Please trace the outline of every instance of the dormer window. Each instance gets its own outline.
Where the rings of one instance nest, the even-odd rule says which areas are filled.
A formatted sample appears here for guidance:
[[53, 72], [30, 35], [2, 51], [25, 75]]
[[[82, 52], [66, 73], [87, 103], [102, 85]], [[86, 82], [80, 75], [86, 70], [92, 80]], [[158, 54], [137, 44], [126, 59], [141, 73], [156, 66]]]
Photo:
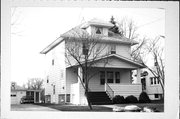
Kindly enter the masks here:
[[96, 34], [102, 34], [103, 29], [99, 27], [96, 27], [96, 31], [95, 29]]

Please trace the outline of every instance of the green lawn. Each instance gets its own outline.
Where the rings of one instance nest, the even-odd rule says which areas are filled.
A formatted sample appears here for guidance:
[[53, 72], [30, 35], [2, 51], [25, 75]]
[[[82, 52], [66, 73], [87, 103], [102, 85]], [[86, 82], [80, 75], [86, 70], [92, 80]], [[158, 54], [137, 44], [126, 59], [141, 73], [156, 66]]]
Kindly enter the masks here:
[[141, 108], [146, 107], [147, 107], [158, 110], [160, 112], [164, 112], [164, 104], [162, 103], [137, 103], [133, 104], [116, 104], [117, 106], [124, 107], [128, 105], [136, 105]]
[[[53, 104], [35, 104], [38, 105], [43, 106], [58, 110], [63, 111], [87, 111], [102, 112], [112, 112], [113, 104], [112, 106], [104, 107], [106, 106], [97, 105], [93, 105], [92, 108], [93, 106], [93, 110], [90, 110], [88, 106], [82, 106], [72, 105], [68, 104], [70, 105]], [[124, 106], [131, 105], [136, 105], [140, 107], [140, 108], [147, 107], [151, 108], [155, 108], [160, 112], [164, 112], [164, 104], [162, 103], [146, 103], [142, 104], [144, 103], [139, 104], [141, 103], [137, 103], [135, 104], [115, 104], [115, 106], [126, 107]]]
[[47, 107], [62, 111], [87, 111], [102, 112], [112, 112], [112, 108], [102, 106], [98, 105], [94, 105], [92, 106], [93, 110], [90, 110], [88, 106], [84, 106], [72, 105], [68, 104], [70, 105], [55, 104], [34, 104], [37, 105], [43, 106]]

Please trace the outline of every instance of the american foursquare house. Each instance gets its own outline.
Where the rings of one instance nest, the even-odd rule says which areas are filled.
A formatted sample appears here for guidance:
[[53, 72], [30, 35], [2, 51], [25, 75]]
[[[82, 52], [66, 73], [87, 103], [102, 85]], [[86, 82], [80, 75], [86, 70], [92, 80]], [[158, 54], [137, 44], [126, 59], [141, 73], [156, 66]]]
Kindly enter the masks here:
[[[63, 34], [40, 52], [45, 55], [48, 65], [46, 73], [46, 85], [45, 90], [46, 102], [53, 103], [70, 103], [80, 105], [87, 104], [86, 98], [84, 94], [84, 89], [78, 77], [83, 75], [81, 71], [82, 70], [80, 66], [74, 63], [75, 64], [68, 65], [66, 62], [65, 52], [67, 44], [72, 44], [77, 41], [71, 40], [74, 39], [78, 40], [78, 35], [74, 34], [82, 34], [90, 35], [95, 37], [100, 35], [101, 42], [98, 44], [106, 44], [107, 47], [104, 50], [110, 54], [103, 57], [96, 59], [96, 63], [92, 68], [91, 66], [90, 74], [95, 74], [89, 81], [89, 91], [91, 92], [91, 96], [94, 97], [96, 102], [108, 102], [107, 97], [110, 101], [114, 95], [121, 95], [125, 97], [131, 95], [138, 97], [142, 91], [141, 78], [141, 70], [144, 66], [141, 64], [132, 60], [130, 53], [131, 53], [131, 46], [138, 44], [137, 42], [111, 32], [109, 29], [115, 26], [109, 22], [105, 22], [97, 19], [93, 19], [76, 27], [68, 31]], [[136, 84], [132, 83], [132, 70], [136, 70], [137, 73], [136, 78]], [[105, 65], [102, 64], [102, 59], [108, 59], [108, 63]], [[79, 47], [79, 51], [82, 51], [83, 45]], [[92, 98], [92, 105], [97, 103], [93, 103], [93, 99]], [[98, 97], [97, 96], [101, 96], [102, 98]]]

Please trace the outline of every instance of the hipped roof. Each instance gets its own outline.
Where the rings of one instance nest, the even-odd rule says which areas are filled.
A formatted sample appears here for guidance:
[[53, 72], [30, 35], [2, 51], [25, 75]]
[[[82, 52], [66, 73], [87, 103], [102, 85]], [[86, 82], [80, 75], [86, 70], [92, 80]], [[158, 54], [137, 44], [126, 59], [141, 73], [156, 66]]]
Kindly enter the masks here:
[[[101, 40], [101, 41], [105, 42], [116, 43], [120, 43], [132, 45], [138, 44], [139, 43], [135, 41], [125, 37], [126, 36], [121, 36], [114, 33], [113, 34], [112, 36], [106, 36], [102, 35], [97, 37], [98, 36], [93, 36], [88, 33], [85, 29], [85, 24], [86, 24], [86, 27], [89, 27], [91, 25], [97, 25], [95, 26], [100, 25], [106, 27], [110, 27], [114, 26], [110, 23], [104, 22], [100, 20], [94, 19], [90, 21], [89, 22], [81, 24], [80, 25], [73, 28], [63, 34], [58, 38], [50, 44], [39, 53], [44, 54], [46, 54], [47, 53], [54, 48], [64, 40], [67, 39], [71, 38], [78, 39], [82, 39], [91, 38], [89, 37], [94, 38], [100, 38]], [[111, 31], [108, 32], [112, 33]]]

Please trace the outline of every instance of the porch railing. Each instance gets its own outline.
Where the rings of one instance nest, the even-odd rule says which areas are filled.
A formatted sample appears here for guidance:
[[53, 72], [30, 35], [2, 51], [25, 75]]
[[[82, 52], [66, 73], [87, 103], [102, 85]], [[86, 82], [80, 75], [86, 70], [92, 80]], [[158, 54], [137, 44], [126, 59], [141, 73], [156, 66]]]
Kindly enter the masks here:
[[114, 92], [110, 86], [106, 83], [105, 84], [105, 91], [112, 100], [114, 96]]

